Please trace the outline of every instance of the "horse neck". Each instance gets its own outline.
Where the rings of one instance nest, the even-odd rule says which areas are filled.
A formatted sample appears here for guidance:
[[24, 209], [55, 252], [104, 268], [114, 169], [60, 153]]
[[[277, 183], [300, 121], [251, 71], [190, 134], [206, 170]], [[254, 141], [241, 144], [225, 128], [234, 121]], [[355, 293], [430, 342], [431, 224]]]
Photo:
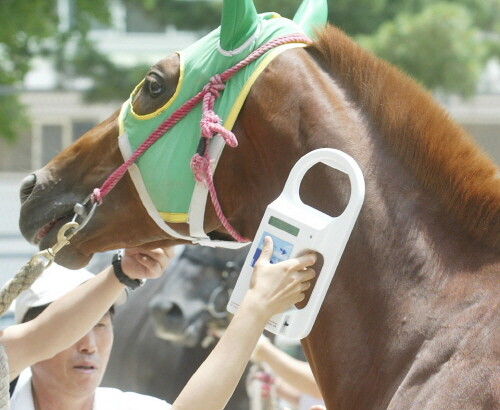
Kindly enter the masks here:
[[[397, 149], [396, 133], [406, 132], [407, 123], [401, 117], [391, 118], [391, 113], [374, 111], [370, 105], [380, 106], [380, 100], [364, 101], [357, 92], [349, 87], [348, 74], [342, 79], [319, 69], [314, 60], [304, 57], [305, 51], [300, 49], [281, 56], [254, 86], [235, 130], [240, 135], [241, 151], [233, 157], [231, 172], [246, 176], [250, 183], [242, 187], [230, 186], [243, 209], [239, 219], [256, 226], [265, 206], [280, 192], [289, 170], [298, 158], [313, 149], [327, 146], [345, 151], [357, 161], [364, 173], [367, 189], [365, 202], [313, 331], [305, 343], [308, 356], [323, 391], [334, 390], [337, 397], [346, 397], [357, 391], [361, 409], [364, 397], [383, 403], [387, 392], [392, 392], [407, 370], [408, 358], [416, 355], [424, 342], [436, 332], [432, 318], [453, 326], [453, 318], [437, 309], [440, 292], [449, 287], [461, 287], [456, 283], [461, 274], [475, 273], [477, 280], [491, 273], [485, 266], [498, 266], [497, 241], [494, 229], [488, 229], [483, 237], [467, 223], [460, 223], [463, 210], [454, 210], [453, 194], [443, 191], [432, 177], [441, 170], [448, 180], [457, 169], [439, 165], [430, 169], [428, 177], [422, 178], [422, 167], [441, 160], [434, 151], [425, 155], [428, 161], [417, 166], [406, 157], [413, 155]], [[345, 205], [346, 191], [339, 183], [338, 176], [331, 176], [324, 170], [317, 170], [312, 179], [303, 184], [307, 203], [334, 215]], [[487, 184], [493, 198], [499, 197], [492, 189], [496, 183], [491, 180], [494, 167], [483, 160], [472, 145], [459, 140], [471, 148], [469, 152], [475, 159], [475, 164], [465, 164], [470, 169], [483, 170], [481, 180]], [[473, 223], [487, 220], [494, 224], [498, 223], [498, 202], [493, 202]], [[382, 124], [386, 120], [395, 128], [389, 139]], [[413, 136], [430, 125], [411, 124]], [[424, 116], [434, 114], [440, 108], [432, 104]], [[465, 210], [469, 210], [476, 198], [467, 197]], [[357, 61], [356, 69], [363, 70], [363, 62]], [[254, 152], [251, 158], [242, 156], [249, 151]], [[247, 231], [246, 235], [251, 237], [255, 232]], [[389, 107], [397, 102], [388, 100]], [[461, 304], [461, 299], [449, 303]], [[459, 191], [464, 187], [452, 186]]]
[[[370, 156], [370, 165], [376, 170], [376, 175], [365, 171], [367, 193], [365, 202], [312, 332], [303, 343], [314, 372], [329, 408], [386, 408], [390, 399], [410, 371], [413, 361], [428, 344], [440, 335], [444, 328], [453, 329], [459, 320], [465, 333], [469, 325], [460, 319], [460, 312], [481, 298], [488, 285], [487, 274], [491, 285], [500, 268], [498, 254], [464, 237], [462, 227], [457, 227], [432, 196], [422, 190], [417, 180], [396, 160], [387, 157], [383, 151], [373, 150]], [[453, 352], [452, 344], [463, 339], [455, 333], [445, 344]], [[327, 186], [321, 179], [317, 185]], [[322, 189], [323, 196], [331, 196]], [[469, 284], [474, 281], [474, 290]]]
[[[367, 193], [364, 205], [313, 331], [304, 345], [323, 390], [331, 389], [334, 379], [337, 403], [354, 392], [375, 402], [384, 403], [408, 370], [409, 358], [414, 358], [425, 341], [430, 339], [444, 326], [453, 326], [454, 315], [441, 307], [460, 306], [483, 291], [499, 267], [498, 253], [499, 239], [499, 188], [495, 167], [465, 138], [463, 133], [423, 91], [413, 85], [408, 94], [390, 94], [386, 100], [372, 88], [383, 87], [371, 72], [377, 71], [360, 57], [357, 61], [349, 60], [346, 55], [330, 57], [328, 63], [339, 70], [330, 74], [330, 84], [323, 78], [321, 90], [331, 90], [337, 105], [314, 111], [315, 120], [322, 122], [323, 134], [331, 134], [329, 146], [344, 150], [356, 159], [364, 172]], [[411, 112], [416, 107], [409, 105], [402, 114], [395, 107], [417, 98], [425, 108]], [[322, 202], [339, 202], [336, 193], [321, 189]], [[344, 118], [354, 119], [358, 125], [350, 124], [349, 132], [336, 131]], [[473, 273], [477, 289], [466, 295], [462, 293]], [[325, 177], [316, 180], [316, 186], [334, 186], [336, 182]], [[308, 145], [326, 146], [324, 141], [309, 134]], [[458, 169], [456, 163], [450, 163], [449, 156], [462, 159], [463, 169]], [[433, 145], [432, 136], [437, 138], [439, 147], [435, 149], [424, 146]], [[342, 49], [342, 39], [335, 38], [335, 45]], [[467, 184], [460, 184], [459, 178], [466, 178]], [[407, 142], [415, 137], [414, 147]], [[360, 83], [352, 83], [357, 74]], [[360, 397], [358, 404], [362, 408], [364, 402]], [[324, 118], [336, 119], [327, 123]], [[419, 138], [428, 134], [431, 138]]]
[[[360, 93], [361, 83], [371, 89], [380, 89], [380, 78], [366, 78], [377, 69], [368, 64], [383, 63], [356, 49], [357, 53], [347, 53], [337, 56], [310, 58], [305, 50], [296, 50], [285, 53], [274, 61], [269, 71], [264, 72], [253, 87], [235, 128], [240, 144], [234, 155], [223, 157], [224, 164], [217, 172], [226, 183], [218, 185], [227, 191], [220, 196], [231, 200], [226, 207], [237, 210], [233, 214], [245, 236], [252, 238], [264, 209], [279, 193], [292, 166], [305, 153], [321, 147], [332, 147], [346, 152], [358, 162], [365, 175], [367, 194], [358, 225], [367, 225], [363, 236], [375, 253], [383, 255], [389, 247], [380, 241], [381, 233], [394, 236], [393, 245], [399, 248], [403, 237], [408, 245], [417, 242], [427, 244], [422, 252], [430, 264], [429, 248], [437, 255], [451, 255], [450, 262], [462, 260], [466, 255], [491, 254], [497, 245], [495, 228], [500, 221], [500, 201], [498, 180], [491, 174], [497, 170], [464, 136], [459, 127], [448, 119], [441, 108], [425, 93], [399, 73], [404, 83], [427, 106], [429, 120], [419, 122], [419, 116], [405, 117], [393, 107], [412, 100], [411, 96], [389, 95], [387, 101], [377, 92]], [[456, 165], [447, 160], [445, 150], [438, 159], [435, 152], [419, 152], [424, 157], [417, 166], [408, 159], [412, 140], [417, 147], [422, 144], [434, 145], [429, 139], [419, 139], [419, 135], [436, 135], [439, 141], [442, 121], [450, 125], [449, 142], [458, 145], [462, 155], [469, 154], [474, 158], [473, 164], [463, 161], [470, 174], [461, 174], [477, 184], [471, 189], [475, 195], [464, 195], [462, 203], [451, 197], [471, 186], [457, 186]], [[331, 177], [325, 170], [316, 170], [302, 185], [306, 202], [333, 216], [345, 206], [346, 190], [339, 186], [338, 176]], [[337, 31], [334, 43], [342, 50], [355, 45]], [[338, 63], [335, 57], [354, 72], [351, 76], [344, 66], [332, 73], [328, 68], [321, 70], [317, 63], [334, 65]], [[407, 258], [413, 258], [418, 247], [409, 246]], [[450, 187], [439, 190], [435, 186], [451, 180]], [[462, 217], [473, 204], [474, 210], [469, 218]], [[394, 145], [398, 135], [403, 148], [399, 150]], [[474, 219], [477, 225], [470, 227], [469, 219]], [[493, 226], [484, 227], [485, 221], [490, 221]], [[387, 110], [372, 108], [385, 105]], [[421, 175], [425, 167], [427, 173], [424, 179]], [[249, 183], [240, 184], [241, 177]], [[320, 53], [314, 48], [311, 54]], [[478, 226], [483, 227], [481, 236]], [[371, 229], [375, 223], [378, 229]]]
[[328, 27], [313, 48], [327, 71], [346, 92], [348, 97], [362, 113], [372, 132], [376, 133], [422, 184], [464, 229], [468, 235], [493, 248], [500, 249], [500, 181], [497, 167], [478, 148], [460, 126], [450, 119], [448, 115], [426, 91], [394, 67], [364, 51], [341, 32], [333, 27]]

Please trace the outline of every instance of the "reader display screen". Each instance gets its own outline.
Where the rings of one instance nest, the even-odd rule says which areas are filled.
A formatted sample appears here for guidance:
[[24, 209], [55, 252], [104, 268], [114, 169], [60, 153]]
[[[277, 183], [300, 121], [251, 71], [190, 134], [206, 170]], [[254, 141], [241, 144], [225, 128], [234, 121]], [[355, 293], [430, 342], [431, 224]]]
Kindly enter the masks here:
[[289, 259], [292, 253], [293, 249], [293, 244], [289, 242], [267, 232], [264, 232], [261, 237], [251, 262], [252, 268], [259, 257], [262, 251], [265, 236], [270, 236], [273, 241], [273, 253], [270, 260], [272, 264], [283, 261]]
[[273, 216], [271, 216], [268, 222], [270, 225], [282, 230], [294, 236], [297, 236], [300, 230], [300, 229], [292, 225]]

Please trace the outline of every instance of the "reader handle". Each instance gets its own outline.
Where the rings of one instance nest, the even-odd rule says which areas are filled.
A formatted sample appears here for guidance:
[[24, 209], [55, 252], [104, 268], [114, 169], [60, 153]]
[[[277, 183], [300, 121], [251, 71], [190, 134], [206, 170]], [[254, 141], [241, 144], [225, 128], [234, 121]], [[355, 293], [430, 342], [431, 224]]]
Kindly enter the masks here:
[[364, 199], [365, 185], [363, 176], [359, 167], [352, 157], [341, 151], [330, 148], [322, 148], [310, 152], [301, 158], [297, 162], [292, 169], [287, 180], [281, 196], [286, 198], [297, 205], [308, 206], [301, 201], [299, 194], [300, 185], [306, 172], [314, 165], [321, 162], [348, 175], [351, 186], [351, 194], [349, 202], [346, 208], [341, 216], [347, 216], [354, 212], [359, 211]]

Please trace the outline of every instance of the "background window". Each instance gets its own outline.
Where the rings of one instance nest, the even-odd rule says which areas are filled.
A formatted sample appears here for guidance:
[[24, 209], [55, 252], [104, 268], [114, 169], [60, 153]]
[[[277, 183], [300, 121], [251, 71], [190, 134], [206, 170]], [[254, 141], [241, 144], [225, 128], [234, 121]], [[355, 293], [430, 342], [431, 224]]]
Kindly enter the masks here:
[[157, 22], [151, 20], [143, 9], [137, 5], [133, 4], [126, 4], [126, 31], [131, 33], [135, 32], [142, 33], [161, 33], [165, 31], [165, 26], [161, 25]]
[[41, 152], [41, 160], [42, 166], [46, 164], [57, 154], [61, 151], [62, 147], [62, 125], [42, 125]]
[[76, 140], [85, 133], [91, 129], [96, 125], [95, 121], [86, 120], [88, 121], [73, 121], [72, 124], [72, 141]]

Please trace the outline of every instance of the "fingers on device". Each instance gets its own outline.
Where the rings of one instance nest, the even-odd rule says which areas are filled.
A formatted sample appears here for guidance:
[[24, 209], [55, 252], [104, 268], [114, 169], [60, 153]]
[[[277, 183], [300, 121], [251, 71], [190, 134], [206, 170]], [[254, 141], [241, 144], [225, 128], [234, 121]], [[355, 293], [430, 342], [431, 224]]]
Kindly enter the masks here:
[[[311, 250], [322, 254], [324, 263], [321, 270], [317, 275], [317, 280], [307, 305], [299, 310], [294, 305], [284, 312], [272, 317], [265, 326], [267, 330], [278, 335], [298, 339], [306, 337], [311, 330], [359, 213], [364, 199], [365, 187], [363, 175], [357, 163], [348, 155], [336, 149], [323, 148], [308, 153], [299, 160], [292, 169], [280, 196], [267, 207], [227, 307], [228, 312], [235, 313], [249, 287], [254, 265], [261, 253], [265, 235], [270, 236], [273, 241], [273, 254], [270, 263], [276, 263], [305, 253]], [[332, 217], [302, 202], [299, 195], [300, 184], [305, 174], [311, 167], [319, 162], [323, 163], [348, 175], [351, 187], [351, 194], [348, 205], [340, 216]]]

